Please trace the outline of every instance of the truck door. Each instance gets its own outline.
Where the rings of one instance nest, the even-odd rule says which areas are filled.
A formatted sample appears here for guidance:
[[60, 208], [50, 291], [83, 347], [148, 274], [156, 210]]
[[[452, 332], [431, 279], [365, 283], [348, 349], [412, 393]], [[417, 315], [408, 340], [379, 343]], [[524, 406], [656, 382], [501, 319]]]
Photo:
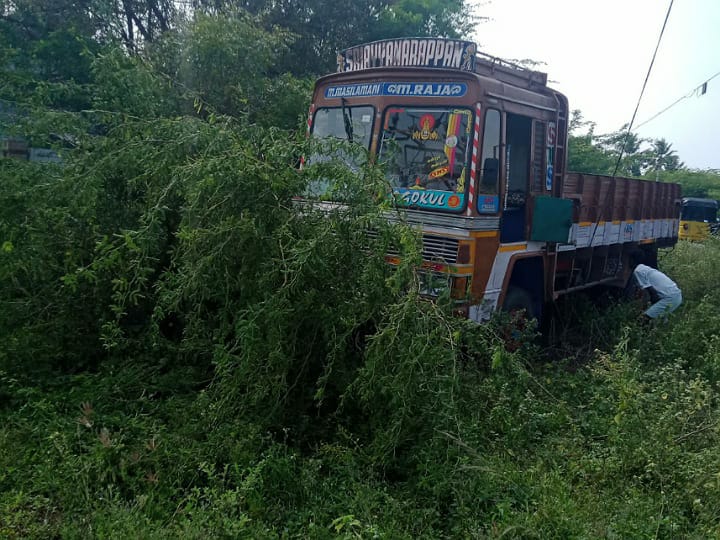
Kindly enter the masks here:
[[501, 221], [501, 242], [518, 242], [526, 239], [527, 206], [530, 182], [532, 118], [511, 113], [506, 113], [505, 153], [505, 173], [502, 205], [503, 209]]

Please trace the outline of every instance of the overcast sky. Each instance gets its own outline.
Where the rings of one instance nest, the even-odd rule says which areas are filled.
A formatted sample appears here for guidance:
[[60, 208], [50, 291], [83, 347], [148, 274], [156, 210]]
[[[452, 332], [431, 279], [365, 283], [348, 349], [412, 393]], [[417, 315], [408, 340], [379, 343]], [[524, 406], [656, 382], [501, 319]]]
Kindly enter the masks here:
[[[547, 64], [537, 69], [547, 72], [552, 86], [568, 96], [571, 109], [581, 109], [585, 119], [597, 123], [596, 133], [616, 131], [632, 117], [670, 1], [666, 0], [494, 0], [478, 2], [477, 14], [492, 19], [477, 25], [474, 37], [482, 52], [507, 59], [532, 59]], [[671, 143], [682, 161], [690, 168], [720, 168], [720, 28], [720, 0], [675, 0], [635, 122], [637, 126], [680, 98], [690, 94], [700, 85], [715, 75], [703, 96], [691, 95], [636, 131], [641, 137], [664, 138]]]

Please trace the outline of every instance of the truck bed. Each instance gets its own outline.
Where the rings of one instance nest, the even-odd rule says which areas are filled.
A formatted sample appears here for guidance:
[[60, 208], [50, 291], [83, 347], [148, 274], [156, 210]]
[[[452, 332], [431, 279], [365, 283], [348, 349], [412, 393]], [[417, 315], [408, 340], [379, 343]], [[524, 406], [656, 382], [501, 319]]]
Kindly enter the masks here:
[[681, 188], [679, 184], [618, 177], [577, 173], [566, 173], [561, 197], [575, 200], [574, 222], [635, 221], [653, 219], [679, 219], [681, 199]]

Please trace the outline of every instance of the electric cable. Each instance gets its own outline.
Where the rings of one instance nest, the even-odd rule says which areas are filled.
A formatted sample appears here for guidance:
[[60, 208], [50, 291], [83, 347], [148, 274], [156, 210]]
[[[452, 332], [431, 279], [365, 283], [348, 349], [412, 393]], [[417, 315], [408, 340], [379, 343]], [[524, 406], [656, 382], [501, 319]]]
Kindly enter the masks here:
[[649, 118], [636, 126], [635, 129], [636, 130], [653, 120], [670, 109], [683, 100], [691, 97], [704, 87], [706, 88], [707, 84], [713, 79], [720, 75], [720, 71], [719, 71], [699, 85], [698, 85], [691, 91], [685, 95], [679, 98], [671, 104], [666, 107]]
[[[652, 70], [661, 41], [667, 24], [674, 0], [670, 0], [668, 8], [655, 48], [639, 97], [632, 117], [623, 141], [623, 145], [615, 166], [612, 177], [616, 176], [621, 160], [623, 156], [628, 139], [643, 95]], [[588, 245], [592, 247], [596, 235], [599, 227], [600, 221], [607, 209], [611, 190], [608, 190], [605, 200], [600, 206], [598, 216]]]
[[625, 149], [638, 109], [648, 82], [654, 63], [667, 23], [672, 7], [674, 0], [670, 0], [668, 8], [656, 45], [647, 73], [633, 114], [624, 139], [620, 154], [618, 157], [612, 176], [615, 176], [620, 165], [621, 160], [624, 154]]

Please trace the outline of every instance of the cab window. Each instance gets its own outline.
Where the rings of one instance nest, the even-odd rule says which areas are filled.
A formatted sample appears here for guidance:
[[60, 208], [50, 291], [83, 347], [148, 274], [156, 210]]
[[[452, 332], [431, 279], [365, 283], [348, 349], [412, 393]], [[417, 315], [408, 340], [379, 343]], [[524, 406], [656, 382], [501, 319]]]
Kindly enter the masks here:
[[500, 111], [493, 109], [488, 109], [486, 113], [483, 132], [480, 178], [480, 183], [479, 192], [485, 194], [497, 194], [498, 190], [500, 156], [501, 134], [501, 120]]
[[[313, 115], [311, 136], [321, 140], [319, 147], [315, 153], [309, 156], [306, 161], [307, 165], [316, 165], [336, 160], [348, 167], [352, 171], [357, 172], [366, 162], [372, 135], [374, 112], [374, 107], [366, 105], [354, 106], [345, 105], [337, 108], [318, 108]], [[322, 198], [332, 196], [330, 192], [334, 184], [332, 179], [321, 177], [310, 181], [306, 187], [304, 195], [313, 198]], [[337, 144], [338, 141], [351, 143], [363, 148], [353, 148]]]

